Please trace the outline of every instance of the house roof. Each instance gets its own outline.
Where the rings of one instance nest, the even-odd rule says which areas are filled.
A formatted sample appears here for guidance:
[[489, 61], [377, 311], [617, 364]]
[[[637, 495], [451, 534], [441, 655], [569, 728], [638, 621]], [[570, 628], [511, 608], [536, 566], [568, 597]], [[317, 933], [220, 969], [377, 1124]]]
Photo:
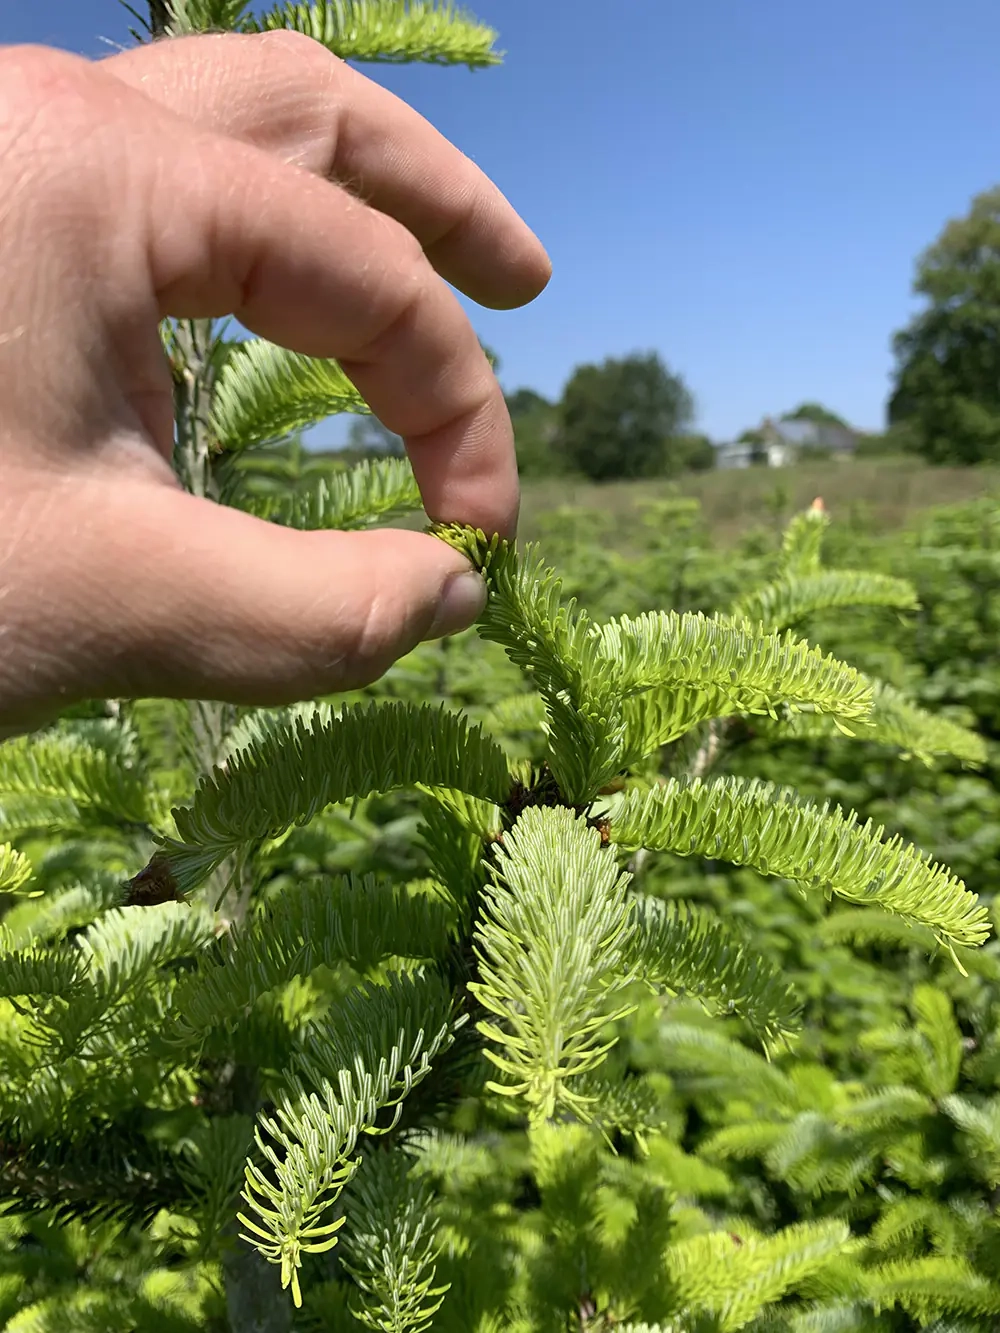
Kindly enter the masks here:
[[838, 451], [852, 451], [856, 446], [857, 438], [854, 432], [848, 428], [831, 423], [820, 423], [805, 419], [768, 421], [765, 429], [777, 437], [778, 441], [802, 448], [820, 448]]

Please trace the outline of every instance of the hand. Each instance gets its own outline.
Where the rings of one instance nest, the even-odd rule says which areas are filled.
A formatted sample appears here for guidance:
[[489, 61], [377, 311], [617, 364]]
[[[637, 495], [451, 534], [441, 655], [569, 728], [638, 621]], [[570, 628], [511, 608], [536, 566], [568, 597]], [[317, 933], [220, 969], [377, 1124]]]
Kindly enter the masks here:
[[8, 733], [40, 725], [69, 703], [84, 698], [170, 696], [271, 705], [370, 682], [416, 643], [471, 624], [485, 596], [480, 578], [444, 542], [413, 532], [306, 533], [280, 528], [183, 492], [169, 466], [173, 439], [172, 385], [158, 335], [159, 319], [234, 316], [255, 333], [304, 354], [338, 358], [383, 423], [404, 437], [429, 514], [510, 534], [516, 523], [518, 489], [511, 428], [499, 386], [446, 279], [484, 305], [501, 308], [527, 303], [543, 288], [551, 272], [545, 250], [493, 185], [415, 112], [304, 36], [281, 31], [264, 35], [213, 35], [161, 41], [97, 63], [40, 47], [0, 48], [0, 727]]

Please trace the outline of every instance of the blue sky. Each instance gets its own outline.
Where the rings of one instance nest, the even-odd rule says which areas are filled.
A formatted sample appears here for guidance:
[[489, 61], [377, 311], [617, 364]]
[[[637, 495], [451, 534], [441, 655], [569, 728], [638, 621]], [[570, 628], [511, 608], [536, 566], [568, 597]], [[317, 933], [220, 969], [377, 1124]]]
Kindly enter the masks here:
[[[468, 7], [499, 30], [507, 62], [496, 70], [366, 66], [364, 71], [409, 101], [489, 173], [538, 233], [553, 257], [554, 277], [545, 294], [523, 311], [495, 313], [468, 304], [477, 331], [502, 357], [500, 379], [509, 390], [526, 384], [555, 397], [576, 363], [655, 348], [696, 393], [700, 428], [720, 440], [806, 399], [821, 400], [864, 429], [881, 427], [892, 362], [890, 337], [915, 307], [910, 291], [914, 260], [948, 218], [964, 212], [973, 194], [1000, 181], [1000, 116], [997, 102], [1000, 7], [992, 0], [643, 0], [479, 0]], [[100, 36], [127, 43], [127, 15], [115, 0], [55, 0], [31, 6], [8, 0], [0, 9], [0, 42], [41, 41], [93, 55], [106, 50]]]

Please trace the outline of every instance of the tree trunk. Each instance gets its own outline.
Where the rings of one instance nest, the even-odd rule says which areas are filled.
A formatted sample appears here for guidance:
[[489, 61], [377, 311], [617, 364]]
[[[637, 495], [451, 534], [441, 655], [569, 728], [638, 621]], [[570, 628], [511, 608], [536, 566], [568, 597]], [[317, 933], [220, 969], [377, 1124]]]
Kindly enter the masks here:
[[175, 469], [185, 489], [196, 496], [218, 498], [211, 469], [211, 438], [210, 423], [214, 378], [212, 351], [215, 340], [213, 320], [184, 320], [177, 323], [174, 336], [175, 357], [172, 369], [175, 389], [176, 441], [174, 455]]
[[[212, 465], [211, 412], [215, 378], [213, 355], [216, 337], [212, 320], [180, 320], [175, 328], [172, 362], [176, 432], [173, 466], [186, 490], [201, 498], [219, 500], [219, 489]], [[205, 774], [222, 761], [223, 744], [237, 714], [233, 706], [209, 700], [189, 702], [199, 770]], [[220, 907], [226, 924], [241, 924], [248, 911], [253, 876], [228, 859], [213, 873], [203, 891], [208, 903]]]
[[[177, 322], [172, 355], [174, 384], [176, 435], [173, 466], [187, 491], [204, 499], [218, 500], [218, 489], [212, 468], [210, 417], [214, 383], [213, 348], [215, 337], [211, 320], [190, 320]], [[280, 1270], [234, 1235], [221, 1256], [230, 1333], [289, 1333], [292, 1327], [292, 1300], [280, 1285]], [[210, 701], [190, 701], [199, 769], [206, 773], [221, 762], [225, 738], [236, 712], [228, 705]], [[202, 890], [212, 905], [220, 904], [220, 924], [241, 924], [248, 911], [253, 874], [227, 859]], [[232, 1097], [232, 1109], [254, 1116], [259, 1108], [255, 1080], [246, 1070], [232, 1069], [216, 1090]]]
[[236, 1246], [225, 1251], [222, 1261], [228, 1317], [231, 1333], [291, 1333], [293, 1309], [290, 1295], [280, 1288], [280, 1269], [264, 1259], [244, 1242], [237, 1241]]

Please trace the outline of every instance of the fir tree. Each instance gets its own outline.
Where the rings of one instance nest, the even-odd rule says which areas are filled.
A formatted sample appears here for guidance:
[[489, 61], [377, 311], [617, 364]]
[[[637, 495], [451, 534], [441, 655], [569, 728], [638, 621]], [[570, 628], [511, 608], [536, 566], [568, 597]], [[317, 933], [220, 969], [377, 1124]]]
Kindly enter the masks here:
[[[91, 1254], [87, 1283], [60, 1282], [53, 1252], [40, 1279], [12, 1259], [1, 1295], [18, 1329], [327, 1329], [524, 1331], [741, 1329], [779, 1303], [805, 1322], [860, 1301], [856, 1237], [833, 1213], [771, 1229], [678, 1207], [678, 1170], [713, 1188], [712, 1168], [670, 1145], [662, 1085], [622, 1058], [630, 1023], [680, 994], [741, 1022], [771, 1054], [797, 1031], [800, 1002], [777, 967], [718, 915], [637, 891], [636, 869], [647, 852], [724, 860], [868, 907], [968, 966], [990, 930], [985, 909], [947, 868], [850, 814], [768, 784], [711, 774], [748, 718], [787, 732], [833, 727], [921, 753], [982, 759], [975, 736], [934, 719], [801, 638], [794, 628], [812, 610], [855, 605], [913, 606], [912, 588], [875, 574], [821, 570], [822, 512], [793, 520], [776, 576], [723, 615], [659, 611], [598, 621], [575, 606], [539, 553], [457, 525], [432, 529], [484, 573], [490, 596], [476, 633], [516, 689], [493, 703], [497, 734], [462, 710], [378, 695], [262, 710], [158, 700], [99, 703], [0, 749], [0, 889], [9, 896], [0, 946], [0, 1176], [9, 1256], [24, 1235]], [[190, 490], [294, 527], [356, 528], [420, 504], [407, 464], [388, 458], [351, 471], [306, 469], [287, 438], [324, 413], [366, 410], [341, 368], [258, 342], [234, 351], [218, 327], [196, 320], [163, 328], [177, 388], [177, 470]], [[396, 0], [324, 0], [254, 16], [234, 0], [171, 0], [151, 7], [148, 29], [157, 40], [203, 28], [296, 26], [347, 57], [492, 64], [495, 34], [451, 7]], [[695, 1034], [689, 1064], [705, 1077], [736, 1071], [790, 1110], [807, 1100], [792, 1078], [744, 1047]], [[961, 1104], [941, 1082], [960, 1133], [993, 1144], [992, 1108]], [[874, 1312], [924, 1270], [884, 1271], [865, 1297]], [[438, 647], [435, 670], [448, 675], [450, 650]], [[976, 1307], [992, 1312], [988, 1280]]]

